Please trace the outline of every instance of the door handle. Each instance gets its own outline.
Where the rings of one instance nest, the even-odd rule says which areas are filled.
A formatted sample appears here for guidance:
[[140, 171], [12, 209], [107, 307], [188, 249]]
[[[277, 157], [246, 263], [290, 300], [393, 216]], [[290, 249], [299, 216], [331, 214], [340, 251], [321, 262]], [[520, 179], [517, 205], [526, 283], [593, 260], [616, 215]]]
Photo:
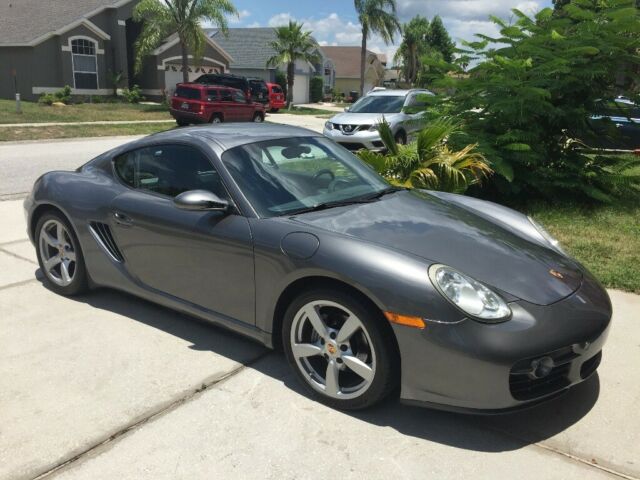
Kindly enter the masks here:
[[113, 216], [116, 222], [121, 225], [125, 226], [129, 226], [133, 225], [133, 221], [131, 218], [124, 214], [119, 212], [113, 212]]

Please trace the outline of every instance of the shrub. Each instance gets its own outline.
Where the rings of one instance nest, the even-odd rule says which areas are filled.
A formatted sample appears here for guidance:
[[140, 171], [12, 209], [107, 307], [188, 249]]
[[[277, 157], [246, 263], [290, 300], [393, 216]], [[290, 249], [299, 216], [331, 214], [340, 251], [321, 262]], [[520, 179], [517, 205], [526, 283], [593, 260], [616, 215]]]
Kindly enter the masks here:
[[418, 133], [416, 141], [406, 145], [398, 145], [389, 124], [384, 120], [377, 125], [381, 138], [387, 149], [387, 154], [382, 154], [363, 150], [358, 153], [359, 157], [394, 184], [418, 188], [423, 188], [458, 193], [463, 193], [472, 185], [478, 184], [492, 173], [483, 155], [476, 150], [477, 144], [467, 145], [459, 150], [452, 149], [447, 140], [458, 131], [459, 125], [451, 119], [442, 119], [434, 121]]
[[122, 96], [127, 103], [136, 104], [145, 99], [142, 95], [140, 87], [138, 85], [134, 85], [131, 89], [127, 88], [122, 90]]
[[38, 100], [38, 103], [44, 105], [51, 105], [58, 100], [55, 98], [54, 94], [48, 93], [44, 93], [46, 94], [41, 94], [41, 95]]
[[46, 105], [51, 105], [56, 102], [60, 102], [68, 105], [71, 101], [71, 87], [67, 85], [60, 90], [54, 93], [46, 93], [41, 95], [38, 100], [38, 103]]
[[320, 102], [323, 98], [324, 81], [322, 77], [318, 76], [313, 76], [310, 81], [310, 99], [312, 103]]
[[287, 98], [287, 84], [286, 75], [283, 71], [277, 70], [275, 76], [275, 83], [279, 85], [282, 88], [285, 98]]
[[632, 88], [618, 84], [620, 79], [633, 79], [632, 71], [640, 61], [637, 52], [640, 47], [640, 14], [633, 0], [608, 0], [604, 2], [573, 0], [556, 11], [547, 7], [531, 17], [516, 9], [512, 10], [516, 21], [511, 24], [497, 18], [492, 18], [500, 33], [496, 38], [478, 34], [479, 41], [467, 43], [460, 58], [467, 62], [474, 60], [478, 63], [466, 73], [460, 68], [457, 76], [447, 75], [440, 80], [443, 87], [455, 86], [455, 94], [448, 100], [450, 113], [464, 119], [464, 129], [476, 141], [498, 175], [493, 177], [494, 193], [500, 197], [539, 196], [556, 199], [560, 196], [607, 202], [618, 196], [637, 195], [640, 190], [640, 175], [632, 174], [634, 163], [621, 157], [588, 155], [583, 146], [596, 135], [589, 121], [599, 101], [613, 99], [621, 88]]

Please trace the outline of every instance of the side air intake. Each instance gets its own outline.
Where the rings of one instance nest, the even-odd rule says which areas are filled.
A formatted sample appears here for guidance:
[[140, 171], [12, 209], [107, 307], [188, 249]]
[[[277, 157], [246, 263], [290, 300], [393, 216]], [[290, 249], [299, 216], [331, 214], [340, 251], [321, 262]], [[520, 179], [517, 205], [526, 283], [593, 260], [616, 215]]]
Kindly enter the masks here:
[[90, 230], [96, 240], [100, 245], [113, 260], [120, 263], [124, 263], [124, 259], [114, 239], [109, 226], [103, 223], [92, 221], [90, 224]]

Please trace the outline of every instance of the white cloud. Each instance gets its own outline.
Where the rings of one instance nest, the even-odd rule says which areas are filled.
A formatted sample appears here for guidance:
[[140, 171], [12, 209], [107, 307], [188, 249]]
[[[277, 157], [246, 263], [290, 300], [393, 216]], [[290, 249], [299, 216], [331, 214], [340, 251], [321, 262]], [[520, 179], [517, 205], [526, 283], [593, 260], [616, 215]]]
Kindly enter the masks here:
[[243, 9], [245, 10], [240, 10], [237, 15], [230, 15], [228, 18], [228, 22], [231, 24], [238, 24], [248, 17], [251, 16], [251, 12], [249, 10]]

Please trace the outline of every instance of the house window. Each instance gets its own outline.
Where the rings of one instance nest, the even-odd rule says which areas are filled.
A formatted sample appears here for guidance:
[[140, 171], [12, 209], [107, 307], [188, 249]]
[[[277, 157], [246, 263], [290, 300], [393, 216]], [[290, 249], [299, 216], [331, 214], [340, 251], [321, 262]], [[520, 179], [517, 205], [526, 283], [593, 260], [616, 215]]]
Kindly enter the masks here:
[[96, 43], [87, 39], [74, 39], [71, 43], [74, 81], [76, 89], [89, 89], [94, 90], [98, 88], [97, 69]]

